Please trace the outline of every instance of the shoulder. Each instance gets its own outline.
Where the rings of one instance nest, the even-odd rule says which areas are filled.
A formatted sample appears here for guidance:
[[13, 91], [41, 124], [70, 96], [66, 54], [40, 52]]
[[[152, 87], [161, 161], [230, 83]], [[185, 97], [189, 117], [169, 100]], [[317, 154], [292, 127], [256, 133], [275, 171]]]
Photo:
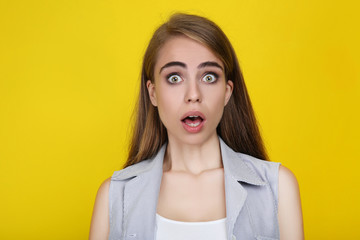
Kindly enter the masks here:
[[153, 172], [153, 170], [161, 170], [162, 172], [162, 167], [163, 159], [165, 152], [166, 148], [166, 144], [164, 144], [160, 149], [153, 157], [146, 159], [143, 160], [139, 162], [129, 166], [121, 170], [117, 171], [115, 171], [111, 178], [112, 182], [132, 179], [132, 178], [146, 173]]
[[261, 159], [254, 157], [253, 156], [242, 153], [238, 153], [243, 160], [249, 165], [250, 165], [254, 168], [279, 168], [279, 165], [282, 164], [278, 162], [274, 162]]
[[273, 162], [260, 159], [257, 158], [246, 154], [240, 153], [238, 153], [240, 157], [248, 167], [254, 171], [263, 181], [277, 183], [278, 176], [279, 172], [279, 168], [281, 167], [281, 163], [279, 162]]
[[151, 159], [147, 159], [127, 167], [118, 171], [115, 171], [110, 179], [111, 180], [115, 181], [118, 180], [126, 180], [130, 178], [134, 177], [140, 174], [149, 170], [152, 166], [153, 160]]
[[281, 200], [281, 204], [294, 204], [297, 202], [295, 201], [300, 201], [300, 197], [299, 188], [298, 182], [293, 172], [284, 166], [280, 166], [279, 171], [279, 200]]
[[106, 179], [105, 179], [100, 186], [97, 192], [95, 203], [96, 204], [101, 203], [99, 202], [105, 203], [104, 200], [108, 199], [110, 186], [111, 181], [111, 177], [110, 177]]
[[279, 204], [282, 204], [282, 206], [286, 206], [290, 204], [299, 204], [300, 202], [300, 196], [299, 185], [297, 180], [294, 174], [291, 170], [284, 166], [280, 166], [279, 171], [279, 179], [278, 177], [279, 185]]
[[98, 194], [107, 194], [110, 186], [111, 178], [110, 176], [109, 178], [105, 179], [100, 186], [98, 190]]
[[111, 179], [109, 178], [108, 178], [101, 184], [97, 192], [96, 198], [94, 206], [92, 218], [91, 223], [89, 239], [107, 239], [109, 231], [109, 191]]
[[279, 185], [285, 190], [291, 190], [291, 189], [295, 190], [299, 188], [297, 180], [293, 172], [285, 166], [281, 165], [279, 168]]
[[95, 203], [95, 207], [96, 207], [100, 204], [107, 204], [107, 200], [109, 195], [109, 191], [111, 180], [110, 176], [109, 178], [105, 179], [100, 186], [97, 192]]
[[298, 182], [294, 174], [287, 167], [281, 166], [279, 170], [279, 210], [278, 216], [279, 220], [280, 234], [281, 238], [290, 239], [303, 239], [303, 225], [301, 204], [299, 187]]

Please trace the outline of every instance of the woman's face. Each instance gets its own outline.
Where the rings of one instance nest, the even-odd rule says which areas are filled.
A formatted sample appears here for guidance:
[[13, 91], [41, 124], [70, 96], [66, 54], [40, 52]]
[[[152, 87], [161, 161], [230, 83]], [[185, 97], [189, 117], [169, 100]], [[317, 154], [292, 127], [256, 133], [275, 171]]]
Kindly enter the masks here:
[[153, 83], [148, 79], [147, 85], [152, 104], [157, 107], [161, 120], [166, 128], [168, 133], [169, 141], [173, 140], [190, 144], [201, 144], [213, 137], [217, 137], [216, 132], [216, 128], [222, 116], [224, 107], [227, 103], [231, 95], [233, 87], [232, 81], [225, 79], [224, 66], [221, 60], [214, 55], [209, 49], [200, 43], [184, 36], [170, 38], [159, 51], [157, 60], [154, 70], [154, 79]]

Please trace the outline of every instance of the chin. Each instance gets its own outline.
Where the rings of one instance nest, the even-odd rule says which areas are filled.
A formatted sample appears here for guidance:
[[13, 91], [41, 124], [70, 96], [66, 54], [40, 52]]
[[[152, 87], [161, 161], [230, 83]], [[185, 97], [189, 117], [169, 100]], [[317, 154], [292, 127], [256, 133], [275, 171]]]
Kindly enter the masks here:
[[198, 133], [194, 134], [188, 133], [182, 135], [177, 138], [178, 141], [184, 143], [182, 144], [195, 145], [201, 145], [205, 143], [211, 139], [212, 137], [217, 136], [216, 132], [212, 134], [206, 134], [203, 132]]

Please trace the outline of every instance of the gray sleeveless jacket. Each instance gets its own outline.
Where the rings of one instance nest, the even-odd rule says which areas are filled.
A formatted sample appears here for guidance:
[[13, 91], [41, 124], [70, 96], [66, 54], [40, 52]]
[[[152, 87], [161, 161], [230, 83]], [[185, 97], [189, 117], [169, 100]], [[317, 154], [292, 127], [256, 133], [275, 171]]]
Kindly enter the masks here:
[[[224, 170], [226, 206], [226, 223], [228, 240], [248, 240], [246, 239], [268, 240], [279, 239], [278, 210], [278, 171], [280, 163], [270, 162], [257, 159], [248, 155], [235, 152], [223, 142], [220, 137], [220, 145]], [[155, 157], [130, 166], [113, 174], [111, 181], [109, 193], [110, 223], [110, 229], [109, 240], [154, 240], [156, 235], [156, 211], [159, 192], [163, 168], [162, 170], [163, 161], [166, 145], [164, 145]]]

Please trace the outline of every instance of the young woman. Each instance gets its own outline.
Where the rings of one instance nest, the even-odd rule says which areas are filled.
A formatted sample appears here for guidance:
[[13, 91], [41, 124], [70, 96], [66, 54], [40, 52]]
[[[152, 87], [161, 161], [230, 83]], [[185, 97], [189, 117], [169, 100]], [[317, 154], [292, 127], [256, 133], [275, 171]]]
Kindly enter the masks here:
[[268, 161], [258, 129], [251, 104], [235, 53], [228, 39], [218, 26], [209, 20], [198, 16], [182, 14], [175, 14], [155, 32], [146, 51], [143, 62], [141, 84], [135, 127], [128, 158], [124, 169], [116, 172], [100, 186], [95, 203], [90, 232], [90, 239], [187, 239], [226, 240], [243, 239], [303, 239], [302, 213], [297, 181], [291, 171], [277, 163]]

